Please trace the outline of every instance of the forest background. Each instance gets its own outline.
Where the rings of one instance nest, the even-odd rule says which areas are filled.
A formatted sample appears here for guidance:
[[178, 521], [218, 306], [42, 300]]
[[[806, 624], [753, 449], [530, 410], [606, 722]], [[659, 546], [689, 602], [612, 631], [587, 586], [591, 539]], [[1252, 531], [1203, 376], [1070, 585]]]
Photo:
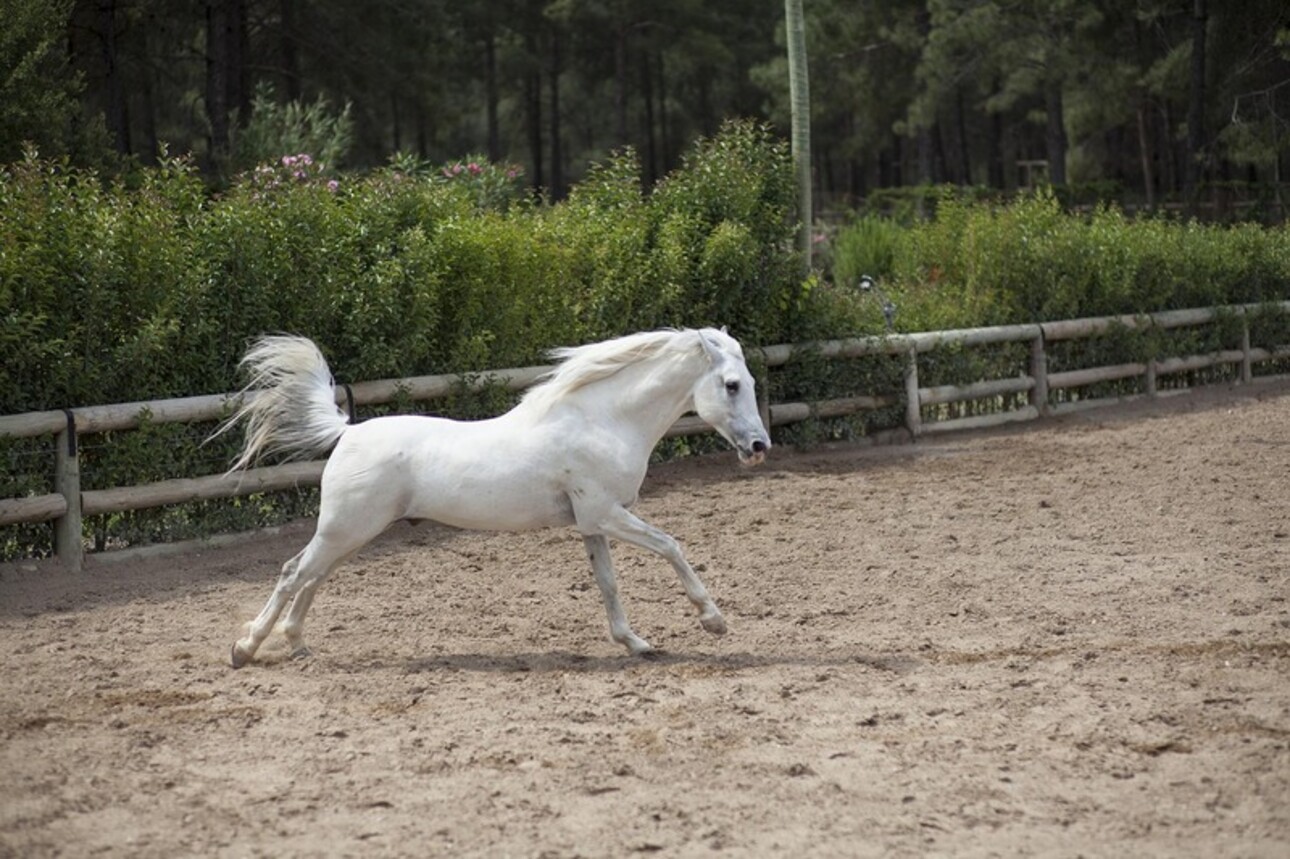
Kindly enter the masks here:
[[[338, 167], [371, 168], [402, 152], [433, 162], [472, 154], [522, 165], [528, 184], [559, 201], [593, 164], [628, 145], [638, 151], [646, 188], [675, 168], [695, 137], [712, 135], [727, 117], [758, 118], [788, 128], [788, 100], [782, 0], [471, 0], [312, 0], [1, 0], [0, 162], [13, 161], [29, 140], [46, 156], [68, 154], [77, 163], [118, 170], [123, 161], [154, 165], [161, 151], [193, 153], [206, 176], [227, 178], [259, 154], [243, 139], [257, 100], [347, 109], [354, 133]], [[1290, 162], [1290, 6], [1276, 0], [807, 0], [804, 7], [810, 67], [816, 197], [824, 208], [854, 203], [879, 189], [942, 183], [1009, 189], [1044, 182], [1146, 204], [1199, 192], [1206, 183], [1280, 183]]]

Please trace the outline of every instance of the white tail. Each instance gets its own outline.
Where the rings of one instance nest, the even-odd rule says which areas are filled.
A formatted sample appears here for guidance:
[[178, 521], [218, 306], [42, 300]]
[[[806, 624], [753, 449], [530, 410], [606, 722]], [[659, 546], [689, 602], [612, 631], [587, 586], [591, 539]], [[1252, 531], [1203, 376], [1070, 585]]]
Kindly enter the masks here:
[[242, 403], [238, 410], [212, 434], [211, 439], [220, 436], [245, 418], [246, 422], [246, 440], [240, 455], [230, 468], [230, 472], [249, 467], [266, 454], [286, 454], [288, 459], [323, 453], [331, 448], [347, 428], [348, 419], [336, 404], [331, 374], [325, 359], [316, 345], [308, 338], [286, 335], [260, 337], [239, 363], [250, 370], [250, 383], [241, 391]]

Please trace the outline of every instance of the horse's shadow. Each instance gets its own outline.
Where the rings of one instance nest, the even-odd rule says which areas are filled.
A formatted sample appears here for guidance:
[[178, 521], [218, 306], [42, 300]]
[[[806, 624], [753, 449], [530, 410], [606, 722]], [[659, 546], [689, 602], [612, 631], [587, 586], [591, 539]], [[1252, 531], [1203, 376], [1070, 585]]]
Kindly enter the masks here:
[[859, 665], [900, 675], [911, 673], [925, 664], [923, 660], [906, 654], [861, 653], [777, 654], [730, 653], [726, 654], [698, 653], [658, 650], [647, 656], [592, 656], [564, 651], [554, 651], [503, 655], [478, 653], [445, 654], [412, 658], [402, 664], [408, 674], [451, 672], [514, 674], [531, 673], [627, 673], [659, 667], [700, 668], [718, 672], [781, 666], [798, 666], [806, 668], [821, 668]]

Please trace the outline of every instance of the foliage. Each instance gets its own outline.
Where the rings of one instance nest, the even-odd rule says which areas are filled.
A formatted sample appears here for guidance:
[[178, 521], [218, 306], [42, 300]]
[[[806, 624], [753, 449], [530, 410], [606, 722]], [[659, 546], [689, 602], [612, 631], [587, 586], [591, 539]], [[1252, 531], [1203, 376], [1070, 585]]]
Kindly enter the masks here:
[[338, 114], [332, 110], [326, 98], [321, 96], [310, 105], [297, 100], [279, 104], [270, 85], [262, 81], [257, 87], [245, 125], [236, 132], [233, 144], [233, 169], [240, 171], [271, 163], [295, 153], [309, 155], [310, 163], [299, 167], [313, 167], [312, 173], [324, 173], [341, 165], [353, 145], [353, 121], [349, 103]]
[[[440, 163], [474, 152], [522, 164], [533, 191], [559, 200], [592, 164], [629, 145], [641, 153], [642, 173], [649, 186], [675, 167], [691, 142], [731, 116], [764, 118], [788, 134], [790, 115], [783, 0], [750, 0], [740, 3], [602, 0], [376, 2], [359, 17], [347, 0], [245, 3], [58, 0], [0, 0], [0, 164], [19, 157], [26, 139], [48, 154], [72, 154], [78, 164], [152, 164], [160, 145], [195, 155], [210, 179], [227, 180], [225, 128], [245, 151], [234, 171], [282, 154], [307, 152], [330, 167], [340, 162], [317, 143], [271, 134], [276, 146], [249, 145], [280, 105], [254, 97], [268, 84], [294, 109], [353, 105], [348, 164], [373, 168], [401, 150]], [[1118, 183], [1122, 191], [1150, 200], [1181, 192], [1187, 166], [1200, 163], [1208, 180], [1240, 174], [1270, 187], [1284, 181], [1290, 5], [1281, 0], [1207, 3], [1202, 138], [1188, 140], [1194, 4], [1175, 0], [1047, 0], [1043, 3], [972, 0], [813, 0], [802, 5], [810, 71], [814, 197], [849, 203], [888, 187], [947, 182], [1011, 189], [1027, 181], [1017, 162], [1047, 160], [1049, 178]]]
[[[1071, 216], [1051, 192], [1001, 202], [938, 190], [935, 219], [903, 225], [869, 216], [840, 231], [834, 271], [801, 280], [793, 244], [792, 174], [787, 148], [761, 125], [734, 122], [694, 146], [679, 169], [645, 194], [637, 154], [627, 149], [601, 163], [558, 205], [516, 198], [507, 165], [429, 165], [406, 158], [367, 175], [320, 175], [312, 155], [296, 152], [243, 174], [225, 192], [211, 196], [188, 159], [171, 159], [115, 182], [57, 160], [25, 159], [0, 171], [0, 414], [223, 392], [240, 387], [236, 364], [251, 337], [273, 330], [313, 336], [342, 382], [456, 372], [485, 377], [493, 369], [545, 363], [549, 349], [661, 326], [727, 325], [748, 347], [882, 332], [880, 302], [856, 292], [854, 276], [871, 273], [897, 305], [896, 325], [903, 330], [950, 328], [1285, 298], [1290, 292], [1290, 231], [1245, 224], [1226, 227], [1160, 218], [1132, 220], [1113, 207]], [[89, 435], [82, 443], [86, 489], [221, 472], [231, 458], [234, 435], [202, 447], [209, 428], [146, 424], [139, 432]], [[95, 546], [195, 535], [276, 521], [309, 510], [315, 495], [283, 493], [97, 518], [86, 525]], [[901, 392], [901, 360], [886, 356], [826, 361], [806, 350], [768, 376], [775, 402]], [[1025, 352], [1008, 347], [985, 352], [942, 350], [925, 357], [925, 384], [962, 383], [988, 373], [1024, 373]], [[1089, 357], [1142, 361], [1143, 349], [1232, 349], [1232, 329], [1217, 325], [1209, 341], [1107, 339], [1053, 354], [1055, 366], [1078, 366]], [[50, 492], [50, 440], [0, 441], [7, 474], [2, 497]], [[785, 440], [801, 443], [858, 436], [899, 425], [903, 406], [898, 403], [857, 417], [811, 421], [781, 432]], [[514, 394], [492, 385], [429, 404], [431, 411], [469, 418], [495, 413], [514, 401]], [[48, 552], [47, 529], [0, 530], [0, 555]], [[1287, 315], [1268, 312], [1251, 325], [1255, 346], [1287, 342]], [[685, 438], [663, 446], [664, 453], [704, 449], [708, 441]], [[424, 409], [426, 404], [401, 402], [363, 414]]]
[[888, 219], [870, 215], [859, 218], [839, 231], [833, 242], [832, 251], [832, 269], [834, 278], [838, 283], [854, 286], [866, 275], [879, 280], [887, 280], [893, 272], [897, 247], [902, 231], [896, 223]]
[[47, 152], [62, 154], [69, 150], [71, 132], [70, 121], [77, 108], [76, 100], [82, 84], [81, 76], [71, 73], [62, 44], [65, 34], [62, 24], [70, 14], [71, 0], [0, 0], [0, 18], [6, 22], [0, 30], [0, 164], [18, 159], [27, 145], [40, 146]]
[[[337, 378], [348, 381], [453, 372], [473, 373], [545, 362], [548, 349], [646, 328], [727, 324], [748, 344], [792, 338], [794, 325], [808, 314], [791, 253], [791, 179], [785, 149], [760, 126], [733, 122], [694, 148], [685, 165], [647, 197], [641, 191], [640, 167], [629, 153], [607, 162], [562, 205], [516, 201], [510, 166], [451, 163], [431, 171], [405, 161], [364, 176], [326, 177], [310, 154], [294, 152], [242, 174], [224, 193], [210, 197], [190, 162], [176, 158], [137, 173], [130, 184], [31, 156], [0, 173], [0, 414], [221, 392], [240, 387], [236, 364], [251, 337], [272, 330], [310, 335], [324, 348]], [[160, 426], [97, 439], [86, 448], [85, 472], [117, 485], [222, 471], [231, 451], [200, 447], [178, 427]], [[140, 513], [89, 524], [96, 541], [145, 539], [215, 514], [197, 504], [189, 513]], [[477, 417], [489, 403], [464, 396], [439, 406]], [[7, 490], [14, 494], [50, 491], [44, 481], [23, 479]], [[26, 447], [5, 441], [0, 454], [27, 457]], [[256, 522], [264, 506], [238, 502]]]
[[836, 243], [834, 275], [841, 285], [853, 285], [857, 264], [887, 267], [882, 286], [899, 307], [897, 326], [903, 330], [933, 330], [1274, 300], [1290, 297], [1290, 231], [1282, 227], [1268, 228], [1246, 222], [1228, 226], [1159, 216], [1133, 219], [1114, 206], [1099, 206], [1088, 215], [1068, 213], [1052, 191], [1043, 190], [1001, 202], [944, 192], [938, 202], [935, 219], [902, 227], [867, 216], [840, 230]]

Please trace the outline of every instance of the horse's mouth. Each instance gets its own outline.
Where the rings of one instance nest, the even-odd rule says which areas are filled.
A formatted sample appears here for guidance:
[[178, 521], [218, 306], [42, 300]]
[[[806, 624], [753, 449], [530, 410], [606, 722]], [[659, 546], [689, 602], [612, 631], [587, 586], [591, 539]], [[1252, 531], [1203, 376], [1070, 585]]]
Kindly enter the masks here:
[[736, 448], [741, 466], [752, 467], [762, 464], [767, 456], [764, 448], [753, 450], [746, 449], [742, 447]]

